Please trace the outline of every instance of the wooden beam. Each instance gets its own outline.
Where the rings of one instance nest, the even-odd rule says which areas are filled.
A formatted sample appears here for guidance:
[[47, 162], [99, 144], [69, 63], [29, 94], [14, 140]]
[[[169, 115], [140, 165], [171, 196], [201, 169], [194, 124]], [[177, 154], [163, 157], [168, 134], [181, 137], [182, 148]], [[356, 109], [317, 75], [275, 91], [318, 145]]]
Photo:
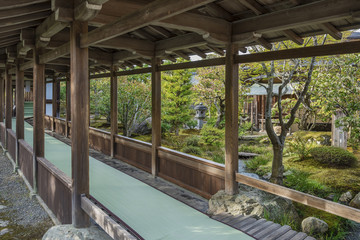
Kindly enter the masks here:
[[84, 0], [86, 1], [82, 1], [79, 5], [75, 7], [74, 14], [74, 19], [80, 21], [87, 21], [95, 17], [100, 11], [102, 7], [102, 5], [100, 4], [94, 4], [89, 2], [91, 1]]
[[228, 21], [232, 21], [233, 19], [233, 18], [232, 14], [227, 11], [223, 8], [217, 4], [215, 3], [210, 3], [205, 6], [207, 12], [211, 15], [215, 17], [224, 19]]
[[5, 81], [5, 77], [1, 76], [0, 77], [0, 122], [4, 122], [4, 110], [5, 104], [4, 106], [5, 100], [5, 90], [4, 92], [5, 88], [4, 89]]
[[256, 15], [260, 15], [268, 12], [266, 8], [264, 7], [255, 0], [237, 0], [246, 7], [253, 11]]
[[0, 31], [1, 35], [3, 33], [12, 32], [16, 30], [19, 30], [25, 28], [33, 27], [38, 25], [43, 21], [41, 20], [37, 20], [35, 21], [31, 21], [19, 24], [15, 24], [7, 26], [0, 27]]
[[34, 4], [32, 2], [30, 6], [22, 7], [18, 7], [10, 9], [0, 10], [0, 20], [5, 19], [14, 18], [12, 17], [17, 17], [30, 14], [34, 14], [36, 13], [50, 10], [50, 5], [46, 2], [42, 3]]
[[340, 19], [343, 19], [347, 17], [351, 17], [353, 10], [360, 8], [360, 2], [356, 0], [323, 0], [307, 4], [302, 5], [292, 8], [261, 15], [256, 17], [240, 20], [233, 23], [232, 33], [233, 35], [233, 39], [239, 38], [242, 34], [246, 34], [254, 32], [261, 33], [266, 33], [285, 30], [298, 27], [329, 22]]
[[282, 33], [292, 41], [297, 44], [300, 45], [302, 45], [304, 41], [305, 40], [293, 31], [291, 30], [283, 30]]
[[154, 25], [183, 30], [194, 32], [200, 34], [209, 42], [217, 44], [222, 44], [230, 42], [231, 30], [231, 23], [221, 19], [209, 17], [202, 15], [190, 13], [183, 13], [183, 14], [171, 17], [158, 22], [153, 23]]
[[187, 33], [189, 34], [182, 35], [175, 37], [163, 40], [158, 41], [155, 46], [156, 56], [163, 56], [166, 52], [167, 51], [172, 51], [181, 50], [186, 48], [190, 48], [207, 45], [207, 43], [201, 36], [195, 33]]
[[152, 152], [151, 171], [153, 176], [158, 176], [159, 166], [158, 147], [161, 146], [161, 73], [158, 68], [160, 63], [159, 58], [153, 57], [151, 70], [152, 76], [152, 85], [151, 83], [152, 89]]
[[111, 67], [110, 74], [111, 75], [110, 80], [110, 88], [111, 92], [110, 96], [110, 100], [111, 118], [110, 116], [111, 124], [111, 157], [115, 157], [115, 146], [116, 148], [115, 141], [115, 137], [117, 136], [118, 132], [118, 111], [117, 107], [118, 103], [118, 93], [117, 95], [118, 85], [117, 77], [115, 74], [116, 70], [116, 66], [112, 65]]
[[71, 93], [70, 88], [71, 84], [70, 83], [70, 79], [68, 75], [66, 78], [67, 79], [66, 82], [66, 118], [65, 135], [67, 137], [69, 137], [70, 134], [69, 123], [71, 120]]
[[140, 28], [150, 24], [150, 23], [174, 16], [178, 14], [208, 3], [214, 0], [184, 0], [180, 1], [176, 0], [157, 0], [150, 3], [141, 9], [127, 15], [112, 23], [103, 26], [92, 31], [87, 34], [84, 34], [81, 38], [81, 47], [87, 47], [103, 41], [105, 41], [118, 36]]
[[23, 60], [24, 59], [17, 59], [16, 64], [16, 137], [17, 141], [16, 142], [16, 170], [19, 166], [19, 140], [24, 139], [24, 71], [20, 71], [20, 65], [22, 64]]
[[70, 52], [70, 43], [68, 42], [55, 49], [41, 55], [39, 58], [40, 63], [42, 63], [43, 64], [51, 61], [69, 54]]
[[206, 54], [199, 49], [195, 47], [192, 47], [188, 49], [190, 49], [190, 50], [200, 57], [204, 59], [207, 57]]
[[236, 180], [240, 183], [274, 194], [278, 196], [286, 198], [296, 202], [298, 202], [307, 206], [322, 210], [332, 214], [358, 222], [360, 222], [360, 210], [344, 205], [304, 193], [275, 184], [262, 180], [253, 178], [242, 174], [236, 173]]
[[35, 194], [39, 190], [37, 189], [38, 185], [37, 181], [38, 179], [38, 163], [37, 158], [44, 157], [44, 126], [45, 104], [45, 65], [39, 63], [39, 55], [38, 51], [34, 48], [33, 57], [33, 78], [34, 76], [33, 84], [33, 88], [34, 96], [33, 114], [34, 112], [33, 129], [34, 127], [33, 136], [33, 190]]
[[88, 60], [88, 48], [80, 48], [80, 34], [87, 34], [88, 28], [87, 22], [72, 21], [71, 25], [70, 38], [71, 76], [71, 98], [72, 102], [71, 107], [71, 112], [77, 114], [72, 114], [72, 175], [73, 183], [72, 200], [73, 204], [72, 209], [72, 223], [74, 227], [79, 228], [90, 227], [90, 221], [89, 216], [85, 213], [81, 207], [81, 194], [89, 195], [89, 110], [88, 106], [89, 100], [89, 94], [84, 94], [84, 90], [89, 89]]
[[129, 232], [116, 222], [98, 206], [93, 203], [89, 199], [84, 196], [82, 196], [81, 201], [81, 206], [84, 211], [109, 235], [112, 239], [131, 240], [135, 240], [138, 238], [133, 237]]
[[12, 0], [10, 1], [6, 1], [6, 4], [1, 4], [0, 6], [0, 10], [5, 10], [17, 8], [23, 7], [39, 3], [48, 2], [48, 0], [36, 0], [32, 1], [24, 0]]
[[153, 55], [154, 47], [154, 43], [150, 41], [127, 37], [121, 37], [123, 36], [119, 37], [118, 37], [98, 43], [96, 46], [106, 48], [128, 50], [142, 56], [146, 57], [150, 57]]
[[12, 113], [13, 109], [12, 92], [12, 77], [9, 72], [10, 68], [10, 65], [6, 64], [5, 69], [5, 149], [8, 149], [7, 140], [8, 133], [7, 131], [8, 129], [12, 129]]
[[272, 44], [268, 41], [265, 39], [261, 37], [262, 38], [258, 38], [256, 41], [257, 43], [261, 45], [265, 48], [269, 50], [273, 49], [272, 48]]
[[342, 39], [342, 35], [341, 31], [340, 31], [330, 23], [324, 23], [320, 24], [320, 27], [327, 33], [335, 39], [337, 40], [341, 40]]
[[239, 66], [235, 62], [235, 57], [237, 50], [233, 44], [228, 44], [226, 51], [226, 58], [225, 69], [226, 73], [225, 80], [225, 103], [226, 107], [225, 112], [225, 190], [228, 194], [235, 195], [238, 191], [238, 186], [236, 182], [236, 178], [235, 174], [238, 170], [238, 112], [239, 78]]
[[353, 41], [351, 42], [347, 42], [325, 45], [291, 49], [258, 53], [243, 55], [236, 56], [235, 59], [236, 63], [241, 63], [239, 64], [246, 63], [267, 61], [288, 59], [297, 58], [302, 58], [318, 56], [326, 56], [344, 54], [356, 53], [360, 52], [360, 41]]
[[[73, 17], [73, 13], [72, 9], [58, 8], [37, 27], [35, 31], [36, 35], [37, 43], [38, 45], [45, 44], [45, 45], [49, 42], [51, 37], [58, 33], [62, 30], [68, 26]], [[40, 41], [41, 43], [38, 42]]]

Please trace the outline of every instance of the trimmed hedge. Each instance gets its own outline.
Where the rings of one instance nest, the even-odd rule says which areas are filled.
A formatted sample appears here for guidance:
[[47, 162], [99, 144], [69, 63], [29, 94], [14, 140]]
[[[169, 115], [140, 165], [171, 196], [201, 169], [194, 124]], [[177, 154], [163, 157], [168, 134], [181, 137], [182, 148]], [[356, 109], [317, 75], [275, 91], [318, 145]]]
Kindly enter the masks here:
[[310, 152], [315, 161], [328, 166], [347, 167], [353, 166], [357, 163], [357, 158], [351, 153], [344, 149], [336, 147], [327, 146], [324, 146], [320, 147], [316, 147], [311, 149]]

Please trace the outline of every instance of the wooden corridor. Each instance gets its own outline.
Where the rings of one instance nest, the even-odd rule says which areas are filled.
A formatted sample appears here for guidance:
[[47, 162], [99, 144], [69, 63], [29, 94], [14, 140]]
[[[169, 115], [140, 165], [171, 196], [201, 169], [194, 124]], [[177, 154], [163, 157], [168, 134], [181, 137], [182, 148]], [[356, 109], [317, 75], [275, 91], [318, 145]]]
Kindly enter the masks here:
[[[312, 196], [263, 181], [250, 178], [238, 173], [239, 71], [240, 64], [298, 58], [303, 58], [360, 52], [360, 41], [342, 42], [320, 46], [306, 47], [305, 37], [327, 34], [338, 40], [342, 40], [342, 32], [360, 27], [360, 1], [356, 0], [141, 0], [12, 0], [1, 2], [0, 10], [0, 135], [2, 144], [14, 160], [16, 169], [22, 172], [36, 194], [42, 198], [61, 223], [71, 223], [77, 228], [89, 227], [92, 215], [81, 206], [90, 196], [90, 169], [89, 146], [146, 171], [154, 177], [158, 176], [208, 199], [219, 190], [224, 189], [229, 194], [236, 194], [239, 182], [360, 223], [360, 210]], [[161, 145], [161, 72], [221, 65], [225, 67], [225, 165], [220, 164], [169, 149]], [[117, 77], [151, 72], [152, 124], [152, 143], [147, 143], [117, 135]], [[89, 128], [89, 93], [90, 79], [108, 78], [111, 83], [111, 133]], [[46, 158], [44, 128], [51, 129], [72, 139], [66, 170], [60, 170]], [[45, 83], [51, 80], [57, 87], [60, 80], [66, 82], [66, 120], [56, 119], [56, 111], [49, 117], [45, 116]], [[34, 122], [32, 140], [33, 146], [29, 145], [24, 136], [24, 91], [25, 81], [31, 81], [33, 101]], [[292, 49], [274, 50], [273, 45], [285, 40], [291, 41], [300, 46]], [[105, 222], [111, 226], [107, 231], [114, 238], [124, 233], [116, 223]], [[253, 226], [255, 220], [235, 219], [229, 222], [240, 222], [238, 227]], [[271, 237], [283, 231], [286, 227], [273, 231], [278, 225], [271, 225], [267, 230]], [[255, 54], [247, 51], [254, 46], [259, 46], [270, 51]], [[16, 124], [12, 120], [14, 97], [16, 108]], [[209, 53], [219, 54], [217, 58], [206, 58]], [[270, 114], [265, 114], [266, 122], [271, 125]], [[194, 54], [203, 60], [190, 61]], [[178, 58], [185, 58], [189, 62], [177, 63]], [[61, 158], [61, 150], [55, 147], [53, 151], [58, 151], [57, 158]], [[53, 99], [53, 109], [57, 109], [57, 102]], [[257, 231], [253, 228], [254, 234], [264, 234]], [[305, 237], [297, 234], [294, 239]], [[294, 234], [289, 230], [286, 235]], [[210, 219], [209, 224], [216, 224]], [[16, 125], [16, 131], [11, 130]]]

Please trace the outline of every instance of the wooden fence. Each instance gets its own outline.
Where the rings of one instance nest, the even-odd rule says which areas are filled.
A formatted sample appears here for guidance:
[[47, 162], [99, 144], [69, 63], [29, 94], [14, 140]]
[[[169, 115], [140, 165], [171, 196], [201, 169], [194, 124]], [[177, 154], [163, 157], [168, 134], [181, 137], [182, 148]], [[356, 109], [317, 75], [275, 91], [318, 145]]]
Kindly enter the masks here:
[[[71, 211], [72, 207], [71, 196], [71, 179], [50, 162], [44, 158], [38, 158], [38, 163], [37, 167], [38, 175], [37, 183], [38, 189], [38, 194], [41, 198], [62, 224], [71, 224]], [[19, 169], [32, 188], [33, 186], [33, 150], [31, 146], [22, 139], [19, 139], [19, 154], [18, 159], [19, 165]], [[7, 135], [6, 142], [7, 140], [8, 153], [14, 162], [16, 158], [16, 135], [13, 130], [7, 128]], [[0, 123], [0, 139], [3, 146], [5, 146], [5, 127], [4, 123]]]
[[[200, 195], [208, 199], [219, 190], [224, 188], [224, 165], [186, 154], [162, 147], [159, 147], [159, 176], [182, 187]], [[151, 173], [151, 143], [141, 141], [118, 135], [115, 135], [115, 148], [114, 157], [145, 171]], [[111, 146], [111, 136], [109, 132], [90, 127], [89, 132], [89, 143], [90, 147], [110, 156]], [[65, 136], [65, 128], [66, 122], [61, 119], [56, 119], [54, 132]], [[51, 129], [52, 117], [46, 115], [45, 122], [46, 128]]]

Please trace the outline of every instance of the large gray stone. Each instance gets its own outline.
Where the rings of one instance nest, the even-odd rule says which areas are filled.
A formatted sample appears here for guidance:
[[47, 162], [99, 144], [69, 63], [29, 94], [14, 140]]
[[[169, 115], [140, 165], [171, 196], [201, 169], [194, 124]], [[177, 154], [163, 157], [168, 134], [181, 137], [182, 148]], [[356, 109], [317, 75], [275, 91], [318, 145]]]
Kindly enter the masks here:
[[360, 193], [358, 193], [351, 201], [349, 205], [352, 207], [360, 209]]
[[239, 194], [233, 196], [231, 195], [227, 195], [225, 191], [221, 190], [214, 195], [209, 201], [209, 208], [208, 213], [213, 215], [222, 213], [226, 212], [235, 215], [255, 215], [259, 217], [264, 217], [265, 213], [270, 220], [280, 219], [284, 216], [288, 216], [292, 220], [296, 222], [300, 221], [299, 217], [291, 201], [272, 194], [267, 193], [257, 189], [248, 187], [241, 185]]
[[112, 240], [112, 238], [105, 233], [105, 232], [94, 226], [87, 228], [78, 229], [73, 227], [72, 225], [59, 225], [51, 228], [46, 232], [42, 239], [45, 240], [101, 240]]
[[308, 217], [303, 220], [301, 225], [302, 227], [302, 231], [310, 235], [322, 234], [326, 232], [328, 229], [328, 224], [322, 220], [319, 219], [314, 217]]
[[348, 204], [353, 198], [354, 197], [352, 192], [350, 191], [348, 191], [344, 193], [340, 196], [339, 201], [339, 202], [343, 203]]

